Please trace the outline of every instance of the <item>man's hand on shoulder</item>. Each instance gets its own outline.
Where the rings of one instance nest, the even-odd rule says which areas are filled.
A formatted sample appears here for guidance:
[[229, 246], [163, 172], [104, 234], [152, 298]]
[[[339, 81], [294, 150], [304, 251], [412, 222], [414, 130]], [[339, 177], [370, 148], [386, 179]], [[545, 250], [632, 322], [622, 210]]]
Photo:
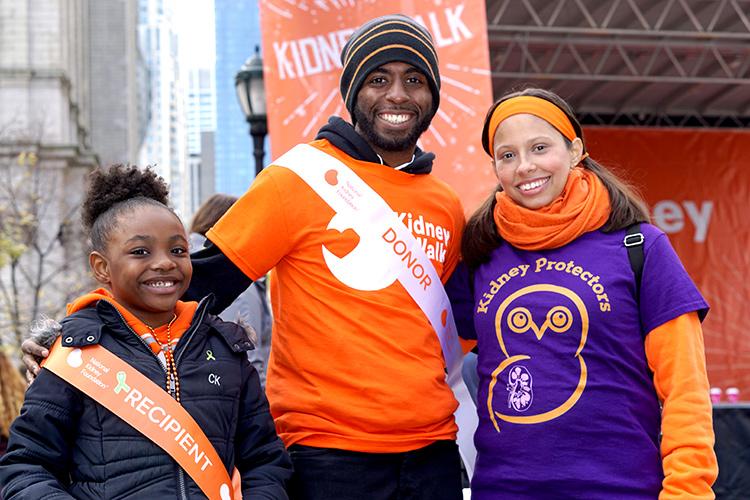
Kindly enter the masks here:
[[38, 344], [31, 339], [27, 339], [22, 343], [21, 348], [23, 355], [22, 360], [27, 369], [26, 372], [26, 378], [29, 383], [33, 382], [39, 372], [40, 368], [39, 363], [50, 354], [49, 353], [48, 349]]
[[22, 343], [21, 348], [23, 355], [22, 360], [27, 369], [26, 374], [27, 381], [31, 384], [40, 371], [39, 363], [44, 359], [49, 356], [49, 349], [60, 334], [62, 329], [61, 325], [56, 321], [50, 318], [43, 317], [43, 318], [32, 323], [30, 330], [30, 337]]

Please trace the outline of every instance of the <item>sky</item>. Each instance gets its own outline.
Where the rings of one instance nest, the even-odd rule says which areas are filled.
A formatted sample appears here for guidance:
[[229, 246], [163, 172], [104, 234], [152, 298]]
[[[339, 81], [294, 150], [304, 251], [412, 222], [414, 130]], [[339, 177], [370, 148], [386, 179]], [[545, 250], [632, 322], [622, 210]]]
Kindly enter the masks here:
[[174, 14], [175, 28], [179, 37], [181, 65], [187, 68], [213, 68], [215, 61], [215, 42], [214, 31], [215, 27], [214, 16], [214, 0], [180, 0], [174, 3]]

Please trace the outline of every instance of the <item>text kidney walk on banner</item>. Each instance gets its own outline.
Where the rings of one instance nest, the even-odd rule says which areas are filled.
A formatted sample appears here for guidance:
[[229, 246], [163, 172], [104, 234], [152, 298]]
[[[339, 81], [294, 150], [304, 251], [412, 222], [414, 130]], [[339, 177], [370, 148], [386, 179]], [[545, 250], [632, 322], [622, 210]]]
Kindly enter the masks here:
[[350, 119], [339, 96], [339, 82], [341, 71], [340, 52], [355, 27], [370, 19], [389, 13], [399, 12], [415, 19], [431, 32], [436, 46], [441, 78], [440, 106], [429, 128], [418, 141], [419, 148], [437, 154], [433, 173], [444, 180], [472, 174], [472, 181], [452, 185], [466, 205], [466, 200], [476, 200], [486, 197], [486, 187], [494, 184], [494, 175], [484, 159], [480, 142], [483, 110], [491, 104], [492, 96], [485, 3], [451, 0], [416, 0], [408, 2], [393, 0], [348, 0], [295, 3], [281, 0], [260, 1], [261, 24], [264, 52], [264, 75], [268, 104], [268, 123], [273, 159], [296, 145], [313, 139], [319, 127], [332, 115]]

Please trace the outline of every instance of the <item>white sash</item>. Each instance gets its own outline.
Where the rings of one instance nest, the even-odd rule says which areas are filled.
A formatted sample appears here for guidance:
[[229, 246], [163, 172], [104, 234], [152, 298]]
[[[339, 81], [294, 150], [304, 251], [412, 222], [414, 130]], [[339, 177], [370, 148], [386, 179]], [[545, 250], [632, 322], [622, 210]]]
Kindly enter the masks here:
[[[428, 318], [439, 339], [447, 368], [447, 381], [459, 403], [455, 416], [458, 427], [458, 446], [470, 479], [473, 474], [476, 452], [472, 439], [478, 422], [475, 406], [463, 381], [461, 370], [463, 356], [449, 300], [436, 270], [411, 232], [399, 219], [383, 198], [341, 161], [309, 145], [303, 144], [296, 146], [272, 163], [291, 170], [309, 185], [336, 213], [335, 217], [342, 218], [336, 228], [342, 230], [347, 226], [356, 231], [360, 239], [360, 246], [381, 247], [386, 256], [384, 269], [379, 263], [376, 269], [358, 266], [357, 270], [363, 272], [374, 272], [385, 277], [384, 288], [397, 279]], [[395, 279], [388, 281], [390, 275]]]

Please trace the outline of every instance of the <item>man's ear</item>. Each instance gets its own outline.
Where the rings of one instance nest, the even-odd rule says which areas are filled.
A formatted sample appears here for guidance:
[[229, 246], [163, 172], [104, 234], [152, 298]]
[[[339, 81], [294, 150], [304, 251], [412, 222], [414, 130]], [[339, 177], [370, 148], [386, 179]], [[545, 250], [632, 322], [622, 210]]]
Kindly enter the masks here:
[[108, 260], [104, 255], [96, 251], [92, 251], [89, 256], [89, 261], [90, 267], [96, 280], [101, 283], [106, 285], [110, 285], [110, 272]]

